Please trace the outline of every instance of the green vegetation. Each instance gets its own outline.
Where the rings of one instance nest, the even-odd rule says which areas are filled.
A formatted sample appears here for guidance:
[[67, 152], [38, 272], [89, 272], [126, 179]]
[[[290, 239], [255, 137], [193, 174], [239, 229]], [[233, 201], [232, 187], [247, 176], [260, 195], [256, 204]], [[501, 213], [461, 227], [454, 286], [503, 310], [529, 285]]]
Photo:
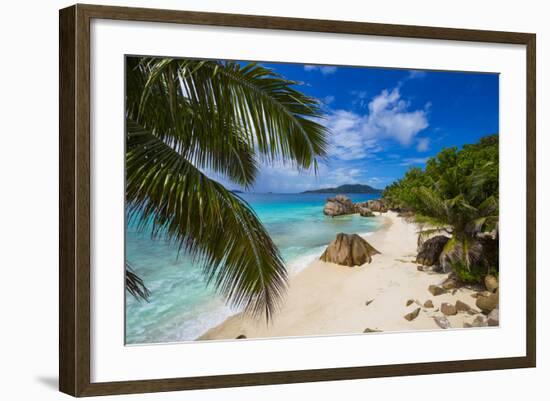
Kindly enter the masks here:
[[[126, 123], [127, 127], [126, 176], [127, 180], [126, 195], [128, 221], [137, 223], [139, 228], [169, 239], [203, 266], [208, 281], [236, 307], [244, 307], [246, 311], [269, 318], [273, 314], [286, 287], [287, 273], [278, 250], [253, 211], [236, 191], [230, 191], [210, 176], [221, 176], [246, 190], [253, 185], [258, 171], [258, 162], [286, 162], [300, 169], [317, 168], [317, 159], [325, 155], [327, 130], [315, 121], [321, 114], [318, 101], [294, 89], [296, 82], [287, 80], [268, 69], [253, 63], [246, 65], [228, 62], [181, 59], [129, 57], [127, 61]], [[127, 266], [127, 288], [130, 293], [143, 298], [147, 297], [146, 285]]]
[[349, 194], [353, 193], [362, 194], [381, 194], [383, 191], [379, 189], [376, 189], [368, 185], [356, 184], [345, 184], [339, 186], [335, 188], [323, 188], [315, 190], [309, 190], [302, 193], [328, 193]]
[[405, 176], [385, 189], [384, 196], [392, 206], [412, 210], [415, 214], [415, 219], [420, 223], [426, 223], [430, 228], [420, 232], [421, 237], [440, 232], [445, 232], [453, 235], [445, 246], [440, 261], [454, 270], [462, 280], [469, 282], [479, 281], [485, 273], [498, 271], [498, 248], [496, 241], [488, 239], [484, 233], [494, 231], [498, 236], [498, 134], [482, 138], [477, 144], [465, 145], [460, 151], [455, 147], [442, 150], [439, 154], [429, 160], [424, 170], [417, 168], [410, 169]]

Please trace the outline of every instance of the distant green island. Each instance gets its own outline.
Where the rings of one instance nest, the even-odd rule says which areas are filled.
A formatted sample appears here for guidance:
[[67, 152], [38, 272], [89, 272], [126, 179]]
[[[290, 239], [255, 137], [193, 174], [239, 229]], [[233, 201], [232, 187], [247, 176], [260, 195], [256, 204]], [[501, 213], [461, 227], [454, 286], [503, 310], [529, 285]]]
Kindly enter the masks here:
[[356, 184], [346, 184], [333, 188], [323, 188], [315, 190], [310, 190], [302, 192], [303, 193], [338, 193], [353, 194], [351, 193], [360, 194], [381, 194], [384, 190], [374, 188], [368, 185]]

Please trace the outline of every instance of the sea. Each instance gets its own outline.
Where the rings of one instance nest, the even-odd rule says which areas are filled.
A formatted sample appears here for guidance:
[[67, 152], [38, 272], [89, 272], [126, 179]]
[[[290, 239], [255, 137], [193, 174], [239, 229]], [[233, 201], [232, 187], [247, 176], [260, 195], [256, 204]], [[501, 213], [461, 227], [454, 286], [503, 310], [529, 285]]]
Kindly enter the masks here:
[[[162, 239], [152, 239], [149, 232], [140, 232], [130, 224], [126, 229], [126, 257], [134, 270], [143, 280], [151, 293], [149, 302], [139, 301], [126, 292], [125, 338], [127, 345], [192, 341], [240, 310], [232, 309], [212, 286], [207, 285], [199, 265], [194, 264], [188, 256], [179, 252], [176, 246]], [[368, 235], [378, 229], [383, 222], [378, 218], [366, 218], [355, 214], [331, 218], [323, 214], [323, 208], [327, 198], [335, 195], [329, 194], [281, 194], [239, 193], [240, 197], [247, 201], [256, 213], [280, 251], [291, 277], [305, 268], [322, 254], [328, 244], [341, 232]], [[377, 194], [346, 194], [354, 203], [379, 198]]]

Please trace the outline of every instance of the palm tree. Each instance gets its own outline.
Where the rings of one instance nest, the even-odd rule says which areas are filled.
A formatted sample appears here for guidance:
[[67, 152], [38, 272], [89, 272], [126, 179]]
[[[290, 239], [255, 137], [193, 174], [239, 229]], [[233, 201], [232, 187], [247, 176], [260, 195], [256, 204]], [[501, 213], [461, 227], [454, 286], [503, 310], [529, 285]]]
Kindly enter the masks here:
[[[325, 156], [327, 130], [316, 121], [322, 116], [318, 101], [294, 89], [296, 82], [285, 79], [269, 69], [254, 63], [244, 65], [232, 62], [160, 58], [127, 58], [126, 134], [126, 197], [128, 221], [135, 222], [140, 229], [150, 230], [153, 237], [165, 237], [201, 265], [208, 281], [235, 307], [242, 307], [255, 316], [264, 315], [268, 320], [277, 308], [286, 287], [287, 273], [279, 252], [254, 212], [244, 200], [211, 177], [221, 176], [245, 189], [253, 187], [260, 163], [287, 163], [300, 170], [317, 169], [318, 159]], [[131, 293], [140, 297], [146, 288], [132, 277], [132, 271], [127, 269]]]
[[431, 228], [420, 231], [420, 236], [430, 235], [441, 230], [453, 236], [446, 244], [440, 257], [440, 262], [445, 270], [453, 269], [464, 276], [473, 278], [472, 268], [487, 267], [492, 263], [486, 243], [479, 235], [485, 231], [498, 229], [498, 201], [493, 195], [489, 195], [484, 187], [492, 163], [487, 163], [478, 168], [468, 175], [464, 176], [459, 166], [448, 168], [434, 185], [430, 187], [422, 186], [414, 190], [418, 202], [422, 205], [416, 218], [418, 222], [427, 223]]

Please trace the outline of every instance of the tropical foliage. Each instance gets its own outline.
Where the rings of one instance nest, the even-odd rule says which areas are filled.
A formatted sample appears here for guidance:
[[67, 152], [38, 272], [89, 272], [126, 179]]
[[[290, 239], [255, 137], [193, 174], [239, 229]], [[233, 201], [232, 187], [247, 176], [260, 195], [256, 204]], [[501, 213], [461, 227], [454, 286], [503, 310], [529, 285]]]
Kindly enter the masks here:
[[[322, 116], [318, 101], [295, 89], [297, 82], [287, 80], [261, 65], [201, 60], [129, 57], [127, 61], [126, 125], [127, 129], [126, 179], [127, 218], [141, 229], [150, 231], [153, 236], [167, 238], [202, 266], [209, 282], [236, 307], [244, 307], [247, 312], [271, 318], [286, 287], [287, 273], [279, 252], [254, 212], [244, 200], [212, 177], [220, 177], [245, 189], [253, 187], [260, 163], [288, 163], [298, 169], [316, 169], [318, 160], [325, 155], [327, 130], [316, 121]], [[130, 269], [127, 290], [138, 296], [146, 295], [143, 283], [133, 277]]]
[[419, 223], [426, 224], [429, 228], [420, 231], [420, 239], [438, 232], [452, 234], [443, 251], [440, 260], [444, 267], [451, 266], [464, 281], [477, 281], [489, 270], [498, 270], [498, 250], [494, 242], [488, 241], [482, 233], [492, 231], [498, 234], [498, 135], [483, 137], [477, 144], [465, 145], [460, 151], [456, 147], [445, 149], [427, 162], [425, 169], [411, 168], [404, 177], [386, 188], [384, 195], [395, 207], [407, 208], [415, 212], [415, 218]]

